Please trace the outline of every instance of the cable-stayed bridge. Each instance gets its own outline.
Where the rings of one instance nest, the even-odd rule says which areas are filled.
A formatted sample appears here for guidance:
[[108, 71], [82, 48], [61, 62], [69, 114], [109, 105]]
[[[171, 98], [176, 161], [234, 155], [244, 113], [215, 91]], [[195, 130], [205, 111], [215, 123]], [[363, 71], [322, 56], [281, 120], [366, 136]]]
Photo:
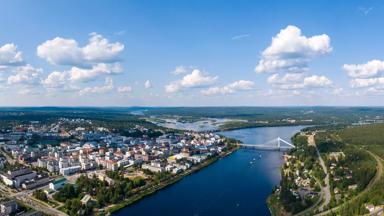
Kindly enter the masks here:
[[284, 140], [279, 137], [262, 144], [245, 144], [241, 143], [237, 145], [243, 148], [250, 148], [264, 150], [268, 150], [283, 151], [291, 149], [296, 147], [294, 145]]

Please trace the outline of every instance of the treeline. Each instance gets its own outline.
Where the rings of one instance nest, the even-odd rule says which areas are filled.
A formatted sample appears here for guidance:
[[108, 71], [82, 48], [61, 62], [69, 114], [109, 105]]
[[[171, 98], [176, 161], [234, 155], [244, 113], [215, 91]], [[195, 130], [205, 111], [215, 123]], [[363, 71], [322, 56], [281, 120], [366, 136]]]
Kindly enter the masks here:
[[384, 148], [384, 124], [372, 124], [370, 125], [358, 126], [346, 128], [347, 129], [339, 130], [337, 133], [342, 139], [344, 141], [347, 143], [354, 145], [383, 145]]
[[342, 150], [344, 147], [345, 146], [343, 142], [339, 141], [333, 136], [332, 132], [326, 131], [328, 132], [320, 132], [316, 134], [315, 139], [316, 144], [319, 151], [321, 153], [337, 152], [342, 151]]
[[232, 118], [249, 120], [254, 121], [267, 121], [271, 122], [278, 121], [285, 118], [290, 118], [298, 120], [303, 120], [312, 119], [312, 125], [327, 124], [348, 124], [357, 122], [362, 119], [372, 119], [384, 112], [384, 108], [374, 107], [163, 107], [161, 108], [157, 108], [151, 109], [145, 112], [145, 115], [170, 116], [174, 115], [191, 118], [199, 118], [203, 117], [208, 118]]

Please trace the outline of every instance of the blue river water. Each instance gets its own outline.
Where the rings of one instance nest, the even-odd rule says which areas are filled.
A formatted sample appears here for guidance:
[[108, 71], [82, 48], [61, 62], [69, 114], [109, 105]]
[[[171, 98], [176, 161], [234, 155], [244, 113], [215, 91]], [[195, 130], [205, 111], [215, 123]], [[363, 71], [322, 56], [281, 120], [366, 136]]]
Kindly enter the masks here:
[[[249, 149], [240, 149], [232, 154], [216, 162], [205, 168], [186, 177], [177, 183], [166, 188], [144, 199], [113, 214], [119, 216], [127, 215], [132, 216], [150, 216], [154, 215], [179, 216], [209, 216], [214, 215], [227, 216], [239, 215], [243, 216], [266, 215], [270, 215], [268, 208], [266, 204], [266, 199], [270, 194], [274, 186], [278, 185], [280, 180], [280, 168], [282, 164], [282, 153], [277, 151], [264, 151]], [[244, 129], [222, 132], [220, 134], [241, 140], [244, 143], [252, 144], [254, 143], [259, 144], [264, 143], [279, 136], [283, 139], [289, 141], [292, 136], [303, 128], [302, 126], [290, 126], [288, 127], [267, 127]]]

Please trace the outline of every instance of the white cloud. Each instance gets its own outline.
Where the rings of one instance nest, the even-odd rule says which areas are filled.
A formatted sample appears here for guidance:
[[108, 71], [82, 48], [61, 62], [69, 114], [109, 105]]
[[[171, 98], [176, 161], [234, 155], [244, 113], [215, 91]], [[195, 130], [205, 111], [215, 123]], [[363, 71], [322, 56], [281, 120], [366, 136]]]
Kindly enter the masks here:
[[144, 84], [144, 86], [147, 90], [148, 89], [153, 87], [151, 82], [149, 81], [151, 80], [146, 80]]
[[23, 84], [25, 85], [38, 83], [40, 76], [43, 70], [40, 68], [35, 68], [28, 64], [29, 65], [21, 66], [14, 68], [14, 73], [17, 73], [14, 75], [12, 75], [8, 77], [7, 82], [9, 85], [18, 84]]
[[132, 92], [132, 87], [130, 86], [119, 86], [117, 90], [118, 93], [122, 94], [126, 94]]
[[267, 82], [270, 84], [283, 84], [294, 83], [301, 82], [303, 79], [303, 74], [299, 73], [288, 73], [284, 75], [280, 75], [276, 73], [277, 74], [274, 74], [269, 77], [268, 76]]
[[23, 95], [29, 95], [27, 96], [36, 95], [40, 95], [41, 93], [40, 91], [35, 88], [31, 88], [31, 86], [27, 86], [23, 88], [20, 88], [17, 92], [18, 94]]
[[114, 89], [113, 80], [111, 77], [106, 77], [105, 80], [105, 85], [103, 86], [101, 86], [87, 87], [79, 91], [80, 96], [81, 95], [92, 94], [104, 94], [109, 92], [113, 90]]
[[360, 79], [362, 78], [353, 79], [350, 81], [351, 87], [356, 88], [362, 88], [369, 87], [377, 85], [384, 85], [384, 77], [377, 77], [375, 78], [366, 78]]
[[363, 89], [361, 93], [364, 95], [370, 94], [374, 94], [376, 95], [383, 92], [384, 84], [384, 61], [376, 60], [371, 60], [366, 63], [362, 64], [343, 64], [343, 68], [346, 72], [352, 79], [350, 81], [350, 86], [353, 88], [361, 88]]
[[62, 90], [77, 89], [72, 85], [79, 82], [85, 82], [95, 80], [98, 76], [103, 75], [111, 75], [118, 74], [122, 72], [122, 68], [119, 63], [109, 64], [100, 63], [96, 65], [89, 69], [85, 69], [76, 67], [72, 67], [70, 70], [61, 72], [59, 71], [55, 71], [49, 74], [48, 77], [41, 82], [44, 87], [52, 89], [64, 89]]
[[367, 89], [365, 90], [367, 91], [363, 92], [363, 94], [376, 95], [384, 95], [384, 89], [382, 88], [375, 87], [371, 87]]
[[53, 71], [55, 72], [50, 73], [47, 78], [42, 81], [43, 86], [44, 86], [47, 88], [64, 88], [68, 83], [69, 79], [69, 75], [70, 74], [57, 71]]
[[332, 89], [331, 94], [336, 95], [342, 95], [344, 93], [344, 89], [339, 87], [340, 88], [336, 88]]
[[289, 73], [282, 75], [275, 73], [277, 74], [272, 74], [272, 75], [268, 77], [267, 82], [275, 87], [279, 89], [289, 90], [300, 89], [304, 88], [304, 82], [303, 84], [304, 75], [301, 73]]
[[47, 41], [37, 47], [37, 55], [41, 58], [46, 60], [52, 64], [61, 65], [78, 65], [83, 64], [84, 57], [81, 48], [78, 47], [78, 42], [73, 39], [68, 39], [57, 37], [52, 40]]
[[179, 84], [175, 83], [171, 83], [165, 86], [165, 91], [168, 93], [174, 93], [180, 90], [180, 88], [181, 88]]
[[304, 74], [300, 73], [288, 73], [284, 75], [275, 74], [271, 75], [267, 80], [268, 83], [280, 89], [290, 90], [308, 88], [312, 88], [329, 87], [333, 84], [331, 80], [324, 76], [312, 75], [313, 76], [304, 77]]
[[95, 65], [90, 69], [85, 69], [76, 67], [72, 67], [69, 72], [70, 76], [69, 77], [71, 81], [88, 81], [93, 80], [100, 75], [105, 74], [118, 74], [122, 72], [123, 71], [122, 67], [120, 63], [108, 64], [102, 63], [98, 63], [100, 64]]
[[344, 63], [343, 68], [347, 73], [350, 77], [357, 78], [367, 78], [379, 75], [379, 73], [380, 73], [384, 72], [384, 61], [376, 60], [372, 60], [364, 64], [345, 64]]
[[176, 75], [183, 74], [188, 72], [188, 68], [184, 66], [180, 65], [181, 66], [176, 66], [174, 70], [172, 71], [171, 72], [171, 73]]
[[224, 86], [222, 87], [211, 87], [205, 90], [202, 90], [202, 93], [206, 95], [227, 94], [234, 93], [234, 92], [244, 90], [249, 90], [253, 88], [254, 86], [254, 82], [246, 80], [240, 80]]
[[231, 38], [233, 40], [239, 40], [250, 37], [252, 35], [250, 34], [243, 34], [239, 35], [236, 35]]
[[218, 77], [216, 76], [211, 76], [205, 75], [198, 69], [194, 69], [191, 73], [186, 75], [180, 80], [175, 81], [165, 86], [165, 91], [169, 93], [173, 93], [183, 89], [201, 87], [212, 85], [216, 81]]
[[17, 46], [12, 43], [8, 44], [6, 44], [1, 47], [0, 48], [0, 67], [11, 66], [15, 66], [23, 64], [23, 59], [22, 54], [21, 52], [17, 50]]
[[304, 78], [304, 86], [307, 87], [317, 88], [320, 87], [328, 87], [332, 85], [332, 81], [326, 77], [325, 76], [321, 76], [313, 75], [312, 76]]
[[308, 70], [308, 63], [312, 58], [331, 52], [332, 48], [330, 44], [330, 40], [329, 36], [325, 34], [308, 37], [302, 35], [301, 31], [298, 27], [290, 25], [283, 29], [274, 37], [273, 36], [271, 45], [262, 52], [262, 57], [255, 69], [256, 73], [271, 72], [303, 72]]
[[59, 65], [65, 65], [81, 67], [88, 67], [91, 65], [101, 63], [111, 63], [119, 61], [120, 59], [118, 55], [124, 50], [124, 45], [118, 42], [114, 43], [110, 43], [107, 39], [96, 33], [91, 33], [88, 44], [83, 47], [79, 47], [77, 40], [58, 37], [51, 40], [46, 41], [37, 47], [37, 55], [41, 58], [46, 60], [52, 64]]

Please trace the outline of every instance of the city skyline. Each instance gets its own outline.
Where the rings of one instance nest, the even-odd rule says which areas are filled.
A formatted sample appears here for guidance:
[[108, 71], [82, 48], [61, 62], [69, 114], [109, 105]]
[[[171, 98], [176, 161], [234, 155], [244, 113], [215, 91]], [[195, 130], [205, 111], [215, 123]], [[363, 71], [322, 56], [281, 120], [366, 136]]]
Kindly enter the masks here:
[[381, 51], [384, 47], [381, 37], [383, 30], [379, 28], [383, 22], [383, 7], [379, 1], [352, 1], [347, 5], [330, 1], [318, 1], [307, 3], [300, 1], [275, 1], [261, 2], [245, 1], [233, 3], [229, 1], [178, 1], [146, 2], [139, 1], [93, 2], [52, 2], [2, 1], [0, 11], [0, 61], [0, 106], [294, 106], [318, 105], [325, 106], [341, 105], [350, 106], [382, 106], [384, 89], [384, 57]]

